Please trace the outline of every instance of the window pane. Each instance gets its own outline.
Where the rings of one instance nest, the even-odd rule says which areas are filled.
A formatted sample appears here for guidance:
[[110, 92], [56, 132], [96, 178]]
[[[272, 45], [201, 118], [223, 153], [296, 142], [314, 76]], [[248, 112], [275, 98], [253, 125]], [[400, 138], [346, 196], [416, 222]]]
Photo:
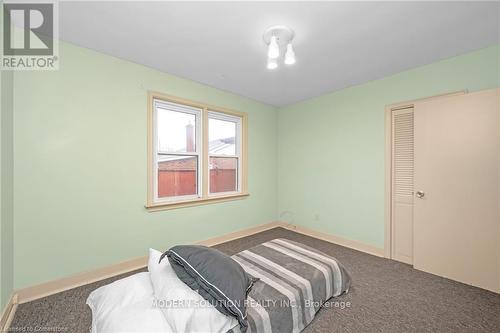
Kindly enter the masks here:
[[236, 123], [231, 121], [222, 120], [209, 118], [209, 153], [219, 155], [236, 155]]
[[197, 184], [198, 162], [197, 156], [185, 156], [163, 155], [158, 155], [158, 198], [177, 196], [193, 195], [197, 195]]
[[196, 152], [196, 115], [182, 112], [168, 110], [158, 107], [157, 110], [157, 125], [158, 147], [158, 151], [163, 152], [177, 152], [181, 153], [188, 152]]
[[238, 190], [237, 185], [238, 181], [237, 180], [238, 158], [214, 157], [210, 157], [210, 161], [209, 165], [210, 169], [210, 193], [214, 193], [236, 191]]

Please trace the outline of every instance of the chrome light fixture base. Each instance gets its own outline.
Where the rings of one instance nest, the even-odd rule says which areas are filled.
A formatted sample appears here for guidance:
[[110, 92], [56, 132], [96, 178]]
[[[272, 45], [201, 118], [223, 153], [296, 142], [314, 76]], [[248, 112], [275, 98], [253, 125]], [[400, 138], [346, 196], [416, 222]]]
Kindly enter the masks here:
[[277, 26], [272, 26], [267, 29], [266, 30], [263, 35], [263, 39], [266, 45], [270, 45], [271, 37], [275, 35], [277, 43], [280, 47], [284, 47], [293, 40], [295, 34], [293, 30], [283, 25], [275, 25]]

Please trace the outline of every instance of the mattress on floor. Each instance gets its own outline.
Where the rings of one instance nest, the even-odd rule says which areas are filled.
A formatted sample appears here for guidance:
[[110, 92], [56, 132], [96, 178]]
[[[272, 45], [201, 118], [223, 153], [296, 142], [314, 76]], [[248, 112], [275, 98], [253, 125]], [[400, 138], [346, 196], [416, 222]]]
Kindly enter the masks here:
[[247, 332], [257, 333], [280, 332], [301, 332], [314, 318], [316, 313], [327, 300], [347, 292], [351, 283], [350, 277], [343, 265], [334, 258], [306, 245], [285, 239], [274, 239], [274, 240], [261, 244], [232, 256], [245, 270], [249, 274], [260, 279], [252, 288], [248, 296], [247, 315], [249, 326]]
[[[351, 283], [350, 277], [344, 266], [334, 258], [303, 244], [284, 239], [274, 239], [232, 256], [249, 274], [260, 279], [254, 285], [248, 294], [247, 305], [248, 333], [285, 333], [300, 332], [311, 322], [322, 305], [332, 297], [338, 296], [348, 291]], [[97, 289], [90, 294], [87, 303], [92, 308], [92, 333], [153, 332], [172, 332], [176, 331], [159, 309], [153, 306], [155, 298], [149, 271], [127, 277]], [[237, 327], [233, 332], [240, 332]]]

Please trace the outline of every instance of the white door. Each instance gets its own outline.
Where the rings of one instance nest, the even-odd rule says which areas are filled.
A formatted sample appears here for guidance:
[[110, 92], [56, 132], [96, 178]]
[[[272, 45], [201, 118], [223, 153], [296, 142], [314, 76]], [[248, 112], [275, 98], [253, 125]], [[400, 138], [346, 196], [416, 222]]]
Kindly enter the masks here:
[[500, 89], [496, 89], [418, 103], [414, 104], [415, 140], [415, 174], [414, 181], [416, 196], [414, 203], [414, 238], [413, 263], [415, 268], [500, 293]]
[[392, 111], [392, 188], [391, 235], [391, 258], [410, 264], [412, 264], [413, 258], [413, 179], [414, 157], [414, 123], [413, 108], [411, 107]]

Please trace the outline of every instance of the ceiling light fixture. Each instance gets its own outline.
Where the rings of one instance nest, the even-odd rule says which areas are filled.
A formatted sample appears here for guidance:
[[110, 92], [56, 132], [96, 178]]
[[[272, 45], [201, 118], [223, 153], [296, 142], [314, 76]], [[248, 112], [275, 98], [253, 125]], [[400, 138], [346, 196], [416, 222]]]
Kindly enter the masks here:
[[291, 43], [294, 37], [294, 31], [286, 26], [281, 25], [277, 26], [273, 26], [269, 28], [265, 31], [263, 35], [263, 39], [266, 45], [268, 45], [267, 55], [268, 59], [267, 66], [268, 69], [275, 69], [279, 66], [277, 61], [282, 53], [281, 50], [286, 50], [284, 58], [284, 63], [288, 65], [292, 65], [296, 62], [295, 53], [293, 47]]
[[271, 37], [268, 49], [268, 58], [272, 59], [276, 59], [279, 57], [280, 53], [279, 47], [277, 43], [277, 37], [275, 36], [271, 36]]
[[271, 70], [274, 69], [276, 69], [278, 66], [277, 60], [275, 59], [273, 59], [269, 58], [267, 64], [267, 68]]
[[287, 47], [287, 51], [286, 51], [284, 63], [287, 65], [291, 65], [295, 63], [296, 62], [295, 55], [293, 48], [291, 43], [288, 43]]

